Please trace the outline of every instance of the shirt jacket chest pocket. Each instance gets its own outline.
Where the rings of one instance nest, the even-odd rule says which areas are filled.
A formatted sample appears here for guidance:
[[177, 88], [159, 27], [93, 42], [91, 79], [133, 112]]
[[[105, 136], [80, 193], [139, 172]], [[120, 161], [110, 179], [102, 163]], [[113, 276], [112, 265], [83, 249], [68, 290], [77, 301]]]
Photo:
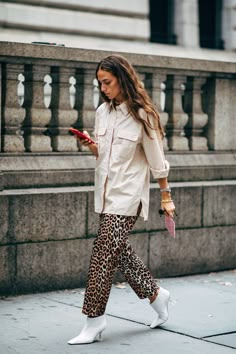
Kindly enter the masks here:
[[117, 133], [113, 143], [113, 157], [116, 162], [123, 162], [132, 159], [135, 153], [137, 145], [139, 141], [139, 136], [138, 132], [134, 132], [125, 130], [119, 130]]

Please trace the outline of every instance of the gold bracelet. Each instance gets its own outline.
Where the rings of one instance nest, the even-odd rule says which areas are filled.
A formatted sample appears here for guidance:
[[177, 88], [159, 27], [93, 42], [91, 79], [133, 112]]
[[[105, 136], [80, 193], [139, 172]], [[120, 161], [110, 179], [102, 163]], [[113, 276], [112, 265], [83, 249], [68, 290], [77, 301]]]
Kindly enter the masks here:
[[162, 202], [160, 203], [164, 203], [173, 202], [173, 200], [171, 199], [165, 199], [160, 201]]

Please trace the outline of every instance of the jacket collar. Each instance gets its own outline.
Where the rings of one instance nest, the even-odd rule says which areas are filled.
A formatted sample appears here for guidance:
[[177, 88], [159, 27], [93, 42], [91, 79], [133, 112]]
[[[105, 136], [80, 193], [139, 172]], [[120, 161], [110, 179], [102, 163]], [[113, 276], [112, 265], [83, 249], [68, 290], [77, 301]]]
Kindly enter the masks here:
[[110, 105], [113, 108], [111, 109], [120, 110], [123, 114], [123, 115], [127, 116], [129, 113], [128, 108], [125, 102], [124, 102], [119, 105], [114, 106], [113, 101], [112, 102], [111, 100]]

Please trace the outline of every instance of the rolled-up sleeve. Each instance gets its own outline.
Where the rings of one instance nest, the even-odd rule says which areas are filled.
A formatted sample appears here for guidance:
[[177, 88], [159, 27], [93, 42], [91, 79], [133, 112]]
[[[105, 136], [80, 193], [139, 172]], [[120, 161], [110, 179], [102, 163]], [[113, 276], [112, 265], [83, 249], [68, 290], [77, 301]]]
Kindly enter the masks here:
[[149, 133], [151, 138], [149, 138], [143, 128], [142, 140], [142, 144], [146, 158], [150, 168], [153, 178], [159, 179], [160, 178], [164, 178], [168, 176], [170, 167], [168, 162], [165, 158], [163, 148], [161, 137], [159, 131], [148, 128]]

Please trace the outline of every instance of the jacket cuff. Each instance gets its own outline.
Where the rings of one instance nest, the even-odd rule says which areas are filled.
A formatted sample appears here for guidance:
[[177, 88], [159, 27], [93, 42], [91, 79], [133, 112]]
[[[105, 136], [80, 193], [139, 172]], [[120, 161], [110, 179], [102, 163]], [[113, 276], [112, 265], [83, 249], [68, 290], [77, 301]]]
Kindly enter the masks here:
[[154, 179], [164, 178], [168, 176], [170, 168], [169, 162], [166, 160], [164, 161], [165, 165], [165, 168], [161, 170], [156, 170], [152, 168], [150, 168], [152, 174]]

